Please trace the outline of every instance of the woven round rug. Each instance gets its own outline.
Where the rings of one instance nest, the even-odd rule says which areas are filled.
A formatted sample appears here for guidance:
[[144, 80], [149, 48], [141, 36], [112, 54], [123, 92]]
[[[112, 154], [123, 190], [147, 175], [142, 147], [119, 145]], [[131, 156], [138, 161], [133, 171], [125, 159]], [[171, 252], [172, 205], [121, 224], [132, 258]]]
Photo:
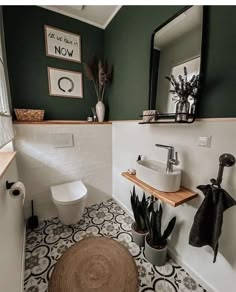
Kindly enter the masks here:
[[59, 260], [55, 267], [49, 282], [49, 287], [48, 292], [128, 292], [138, 292], [138, 274], [135, 262], [132, 256], [129, 252], [123, 245], [116, 241], [107, 237], [89, 237], [78, 242], [68, 249]]

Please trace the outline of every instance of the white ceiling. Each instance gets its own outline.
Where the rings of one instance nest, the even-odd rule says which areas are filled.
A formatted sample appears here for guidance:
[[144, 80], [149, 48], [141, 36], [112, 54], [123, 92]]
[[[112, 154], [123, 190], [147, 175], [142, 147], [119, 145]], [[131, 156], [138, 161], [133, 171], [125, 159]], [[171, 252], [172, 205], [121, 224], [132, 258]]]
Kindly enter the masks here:
[[42, 6], [40, 7], [42, 7], [53, 11], [62, 14], [82, 21], [98, 27], [104, 29], [105, 29], [112, 19], [114, 17], [121, 7], [122, 6], [114, 5], [46, 5]]

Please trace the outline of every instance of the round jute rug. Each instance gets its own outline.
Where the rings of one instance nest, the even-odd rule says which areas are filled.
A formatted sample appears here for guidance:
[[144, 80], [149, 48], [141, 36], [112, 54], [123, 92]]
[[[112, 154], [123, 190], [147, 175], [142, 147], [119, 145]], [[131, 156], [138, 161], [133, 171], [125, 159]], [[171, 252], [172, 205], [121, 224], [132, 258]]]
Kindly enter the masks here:
[[132, 256], [129, 252], [123, 245], [116, 241], [107, 237], [90, 237], [80, 241], [67, 250], [59, 260], [55, 267], [49, 282], [49, 288], [48, 292], [128, 292], [138, 292], [138, 274], [135, 262]]

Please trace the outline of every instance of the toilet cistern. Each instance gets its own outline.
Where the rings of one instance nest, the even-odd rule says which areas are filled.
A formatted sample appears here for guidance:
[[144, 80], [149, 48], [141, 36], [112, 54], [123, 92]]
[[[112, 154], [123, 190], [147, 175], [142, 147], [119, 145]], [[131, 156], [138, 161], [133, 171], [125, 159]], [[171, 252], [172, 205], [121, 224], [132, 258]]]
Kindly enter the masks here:
[[166, 165], [166, 169], [167, 173], [169, 172], [173, 172], [173, 165], [176, 165], [176, 167], [179, 163], [178, 158], [178, 153], [174, 151], [174, 147], [172, 146], [160, 144], [155, 144], [156, 147], [164, 148], [168, 150], [167, 161]]

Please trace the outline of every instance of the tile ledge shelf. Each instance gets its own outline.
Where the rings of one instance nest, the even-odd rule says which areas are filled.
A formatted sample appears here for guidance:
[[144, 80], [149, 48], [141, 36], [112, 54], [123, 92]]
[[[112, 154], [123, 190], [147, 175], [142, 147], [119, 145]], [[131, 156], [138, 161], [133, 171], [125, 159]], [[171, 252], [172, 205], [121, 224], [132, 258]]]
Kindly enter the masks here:
[[[13, 123], [16, 124], [73, 124], [92, 125], [109, 125], [114, 123], [127, 122], [133, 122], [142, 123], [142, 120], [140, 119], [134, 119], [126, 120], [128, 119], [124, 120], [113, 120], [102, 122], [89, 122], [85, 120], [45, 120], [37, 122], [27, 121], [20, 121], [14, 120]], [[236, 122], [236, 118], [232, 117], [233, 118], [196, 118], [195, 122]], [[176, 125], [183, 125], [187, 123], [185, 123], [173, 123]], [[157, 125], [158, 123], [147, 123], [148, 124], [155, 124]], [[159, 123], [159, 124], [163, 124], [161, 123]]]
[[138, 186], [151, 195], [152, 195], [157, 198], [174, 207], [176, 207], [193, 199], [197, 197], [199, 195], [198, 194], [191, 191], [186, 188], [182, 187], [180, 189], [178, 192], [163, 192], [156, 189], [142, 181], [137, 178], [136, 175], [132, 175], [127, 172], [123, 172], [121, 175]]
[[16, 156], [16, 152], [0, 152], [0, 179], [2, 178], [7, 169], [8, 168], [15, 157]]
[[90, 125], [108, 125], [113, 123], [109, 121], [107, 122], [91, 122], [80, 120], [44, 120], [42, 121], [13, 121], [14, 124], [37, 124], [41, 125], [54, 124], [73, 124]]

